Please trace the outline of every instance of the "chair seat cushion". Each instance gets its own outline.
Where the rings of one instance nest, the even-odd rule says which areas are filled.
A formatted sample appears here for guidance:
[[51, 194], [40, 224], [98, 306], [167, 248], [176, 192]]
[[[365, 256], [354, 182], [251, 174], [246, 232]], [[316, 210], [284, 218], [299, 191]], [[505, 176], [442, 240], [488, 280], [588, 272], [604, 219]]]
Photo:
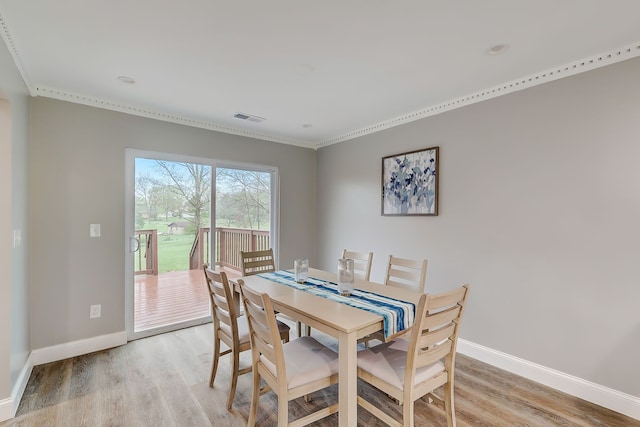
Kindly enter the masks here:
[[[408, 354], [406, 350], [392, 348], [392, 343], [386, 343], [367, 349], [358, 352], [357, 364], [359, 368], [401, 390], [403, 389], [405, 377], [405, 368]], [[435, 375], [445, 370], [445, 365], [439, 361], [436, 363], [423, 367], [417, 369], [415, 375], [415, 386], [429, 379]]]
[[409, 339], [408, 339], [404, 337], [398, 337], [391, 341], [389, 347], [392, 349], [407, 352], [409, 349]]
[[[298, 338], [283, 345], [284, 357], [286, 365], [286, 371], [288, 388], [290, 389], [322, 379], [338, 373], [338, 355], [334, 351], [320, 343], [312, 337], [308, 336]], [[276, 376], [276, 367], [268, 360], [263, 355], [260, 358], [263, 364]]]
[[[248, 343], [250, 339], [249, 328], [246, 316], [239, 316], [237, 319], [237, 324], [239, 339], [239, 344]], [[232, 337], [232, 334], [230, 326], [220, 321], [220, 329], [228, 335]]]

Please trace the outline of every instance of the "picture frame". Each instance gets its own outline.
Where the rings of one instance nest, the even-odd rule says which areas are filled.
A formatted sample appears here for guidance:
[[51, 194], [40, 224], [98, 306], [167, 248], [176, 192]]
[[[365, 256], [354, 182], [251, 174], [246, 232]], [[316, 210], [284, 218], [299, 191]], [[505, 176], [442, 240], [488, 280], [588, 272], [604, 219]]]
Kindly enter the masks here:
[[381, 215], [386, 216], [438, 216], [439, 146], [428, 148], [391, 155], [382, 158], [382, 176]]

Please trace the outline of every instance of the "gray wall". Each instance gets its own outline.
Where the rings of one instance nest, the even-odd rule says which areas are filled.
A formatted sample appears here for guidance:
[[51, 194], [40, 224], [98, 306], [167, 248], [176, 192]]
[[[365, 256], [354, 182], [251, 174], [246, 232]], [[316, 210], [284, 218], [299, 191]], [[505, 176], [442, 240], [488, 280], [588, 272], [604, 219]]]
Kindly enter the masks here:
[[[468, 282], [473, 288], [460, 336], [466, 340], [636, 396], [640, 396], [640, 282], [637, 270], [640, 263], [640, 182], [639, 173], [640, 59], [634, 59], [407, 124], [318, 150], [318, 266], [332, 270], [343, 248], [375, 252], [371, 280], [382, 281], [387, 254], [429, 260], [427, 291], [440, 292]], [[431, 146], [440, 146], [440, 215], [436, 217], [384, 217], [380, 216], [381, 157]]]
[[[44, 98], [33, 98], [31, 120], [27, 92], [4, 45], [0, 43], [0, 93], [10, 101], [12, 117], [11, 147], [1, 146], [2, 169], [12, 185], [0, 187], [0, 198], [12, 201], [0, 208], [0, 232], [6, 243], [12, 229], [22, 229], [23, 245], [16, 249], [0, 247], [0, 401], [9, 395], [30, 350], [124, 330], [124, 147], [278, 166], [281, 180], [281, 265], [290, 265], [294, 257], [307, 256], [322, 268], [333, 269], [342, 248], [375, 251], [372, 279], [381, 281], [387, 254], [430, 259], [427, 290], [438, 292], [469, 281], [474, 287], [462, 331], [462, 338], [640, 397], [640, 326], [638, 281], [640, 188], [636, 165], [640, 156], [637, 123], [640, 112], [640, 59], [635, 59], [321, 149], [316, 153], [309, 150], [176, 125]], [[435, 145], [441, 148], [440, 216], [436, 217], [380, 217], [380, 157]], [[88, 306], [98, 300], [103, 304], [103, 318], [88, 322]], [[88, 236], [88, 223], [101, 222], [103, 238], [91, 241]], [[29, 120], [32, 134], [27, 158]], [[27, 267], [27, 252], [33, 262]]]
[[[35, 98], [32, 102], [32, 140], [29, 154], [32, 243], [32, 347], [36, 349], [124, 330], [125, 326], [125, 176], [125, 148], [131, 148], [279, 167], [280, 184], [280, 265], [291, 265], [294, 259], [301, 256], [315, 257], [315, 172], [316, 154], [314, 150], [257, 140], [143, 118], [45, 98]], [[89, 305], [102, 303], [102, 318], [89, 321]], [[89, 238], [90, 223], [101, 223], [102, 238], [94, 239]]]
[[[0, 98], [4, 98], [10, 123], [0, 131], [0, 150], [0, 237], [0, 326], [0, 401], [9, 398], [29, 355], [30, 326], [29, 319], [30, 312], [29, 299], [28, 257], [27, 176], [28, 167], [27, 158], [29, 115], [29, 94], [11, 57], [4, 43], [0, 41]], [[20, 245], [13, 249], [13, 230], [21, 230], [22, 240]]]

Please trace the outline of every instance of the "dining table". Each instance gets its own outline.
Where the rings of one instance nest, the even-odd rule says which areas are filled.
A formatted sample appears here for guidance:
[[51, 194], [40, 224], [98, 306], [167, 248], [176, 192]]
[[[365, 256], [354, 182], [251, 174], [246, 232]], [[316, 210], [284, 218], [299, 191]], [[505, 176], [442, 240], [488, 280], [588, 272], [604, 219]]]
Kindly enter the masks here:
[[[306, 290], [287, 285], [274, 274], [257, 274], [241, 278], [245, 285], [258, 292], [268, 294], [272, 301], [275, 310], [337, 339], [339, 364], [338, 381], [339, 427], [357, 426], [357, 343], [359, 339], [377, 331], [384, 330], [386, 326], [384, 316], [368, 310], [350, 305], [348, 299], [322, 297]], [[413, 307], [417, 306], [421, 293], [355, 278], [355, 292], [359, 291], [404, 302]], [[309, 267], [309, 281], [324, 282], [335, 285], [338, 274]], [[403, 330], [393, 330], [393, 335], [386, 336], [387, 341], [410, 330], [413, 319], [411, 317]], [[233, 279], [234, 291], [239, 294], [238, 279]], [[290, 270], [282, 270], [283, 274], [291, 274]]]

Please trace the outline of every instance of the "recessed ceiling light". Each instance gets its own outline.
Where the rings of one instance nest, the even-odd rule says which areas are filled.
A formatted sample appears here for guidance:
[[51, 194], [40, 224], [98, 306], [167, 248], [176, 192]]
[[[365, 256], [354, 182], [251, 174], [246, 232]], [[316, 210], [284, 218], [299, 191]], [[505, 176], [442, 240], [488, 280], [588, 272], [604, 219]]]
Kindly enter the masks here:
[[308, 124], [303, 124], [302, 127], [305, 128], [311, 128], [312, 126], [312, 124], [310, 124], [306, 123]]
[[509, 46], [508, 44], [497, 44], [493, 46], [492, 46], [484, 52], [488, 55], [495, 55], [503, 53], [507, 50], [508, 50]]
[[132, 77], [126, 76], [120, 76], [116, 78], [121, 82], [127, 84], [134, 84], [135, 82], [135, 81]]

